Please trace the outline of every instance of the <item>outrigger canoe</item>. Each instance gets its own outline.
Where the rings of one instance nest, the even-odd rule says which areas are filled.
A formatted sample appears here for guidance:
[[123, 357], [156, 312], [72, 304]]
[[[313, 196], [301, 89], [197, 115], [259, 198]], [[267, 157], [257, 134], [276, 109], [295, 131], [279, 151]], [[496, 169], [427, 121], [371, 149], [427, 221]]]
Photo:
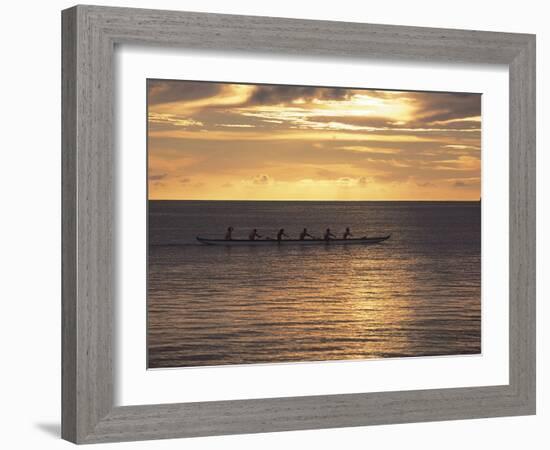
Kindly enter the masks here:
[[388, 236], [355, 238], [343, 239], [332, 239], [328, 240], [320, 239], [306, 239], [302, 240], [296, 239], [284, 239], [279, 241], [275, 239], [259, 239], [255, 240], [241, 239], [234, 239], [230, 240], [220, 239], [212, 239], [199, 237], [195, 238], [202, 244], [206, 245], [229, 246], [255, 246], [278, 245], [304, 245], [308, 246], [315, 245], [370, 245], [379, 243], [389, 239], [391, 235], [386, 235]]

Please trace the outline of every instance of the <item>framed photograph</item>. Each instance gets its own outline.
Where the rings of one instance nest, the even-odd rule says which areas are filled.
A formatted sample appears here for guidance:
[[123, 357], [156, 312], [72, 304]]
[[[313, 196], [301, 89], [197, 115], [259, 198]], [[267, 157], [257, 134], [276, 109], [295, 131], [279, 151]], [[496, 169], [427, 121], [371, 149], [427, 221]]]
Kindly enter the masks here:
[[200, 436], [535, 414], [535, 39], [533, 35], [86, 6], [63, 10], [63, 393], [62, 437], [75, 443], [88, 443]]

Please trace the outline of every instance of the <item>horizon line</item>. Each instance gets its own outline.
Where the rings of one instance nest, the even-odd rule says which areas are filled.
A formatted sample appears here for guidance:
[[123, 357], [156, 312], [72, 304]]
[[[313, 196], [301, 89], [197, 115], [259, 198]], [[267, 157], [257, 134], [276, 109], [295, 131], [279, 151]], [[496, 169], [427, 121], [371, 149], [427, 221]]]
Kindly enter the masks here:
[[192, 201], [203, 202], [207, 201], [218, 202], [226, 202], [230, 201], [241, 202], [481, 202], [481, 197], [478, 199], [390, 199], [386, 200], [380, 199], [357, 200], [353, 199], [345, 200], [308, 199], [251, 199], [192, 199], [170, 198], [148, 198], [147, 201]]

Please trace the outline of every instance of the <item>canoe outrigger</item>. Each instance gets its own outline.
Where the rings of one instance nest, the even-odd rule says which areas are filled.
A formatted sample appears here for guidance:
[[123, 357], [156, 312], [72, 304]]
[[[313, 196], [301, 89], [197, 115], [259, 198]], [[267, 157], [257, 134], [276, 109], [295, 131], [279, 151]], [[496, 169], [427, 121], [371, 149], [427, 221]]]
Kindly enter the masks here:
[[379, 243], [389, 239], [391, 235], [386, 236], [340, 239], [332, 239], [328, 240], [322, 239], [285, 239], [281, 240], [271, 239], [254, 240], [244, 239], [233, 239], [229, 240], [223, 239], [214, 239], [204, 238], [197, 236], [197, 241], [205, 245], [230, 246], [254, 246], [277, 245], [361, 245], [370, 245]]

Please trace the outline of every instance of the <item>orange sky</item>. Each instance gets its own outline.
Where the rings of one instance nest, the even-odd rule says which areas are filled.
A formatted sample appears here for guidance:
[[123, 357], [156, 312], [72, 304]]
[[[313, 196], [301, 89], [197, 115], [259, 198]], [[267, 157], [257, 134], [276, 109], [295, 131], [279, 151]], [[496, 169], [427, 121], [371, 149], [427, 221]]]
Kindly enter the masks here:
[[259, 200], [479, 200], [480, 194], [481, 134], [481, 94], [392, 91], [273, 85], [252, 85], [183, 81], [148, 80], [148, 181], [149, 199]]

